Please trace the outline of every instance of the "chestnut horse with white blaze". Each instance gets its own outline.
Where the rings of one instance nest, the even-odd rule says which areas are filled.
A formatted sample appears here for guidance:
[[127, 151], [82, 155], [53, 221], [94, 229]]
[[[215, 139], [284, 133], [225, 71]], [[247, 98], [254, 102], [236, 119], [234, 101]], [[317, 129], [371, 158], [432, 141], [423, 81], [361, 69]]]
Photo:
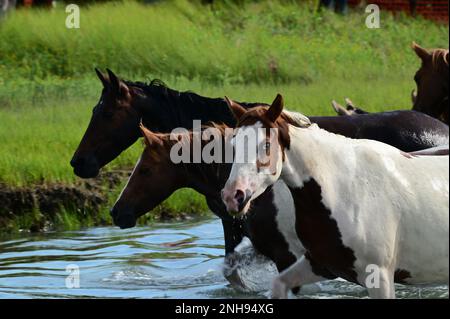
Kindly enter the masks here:
[[[209, 127], [204, 127], [198, 131], [188, 131], [177, 133], [155, 133], [140, 125], [146, 146], [129, 179], [111, 211], [119, 218], [135, 219], [150, 211], [169, 197], [176, 190], [187, 187], [192, 189], [204, 196], [206, 201], [210, 207], [216, 207], [223, 204], [221, 200], [221, 191], [225, 184], [231, 169], [231, 163], [225, 163], [225, 151], [220, 152], [226, 145], [226, 130], [234, 131], [224, 125], [216, 125]], [[296, 234], [295, 227], [291, 221], [295, 219], [295, 212], [294, 203], [288, 188], [283, 182], [279, 181], [265, 191], [253, 204], [251, 210], [245, 219], [239, 220], [242, 226], [242, 231], [250, 240], [256, 250], [275, 263], [276, 269], [280, 272], [286, 269], [304, 254], [304, 250]], [[225, 259], [224, 275], [234, 286], [249, 291], [258, 291], [267, 290], [267, 280], [262, 280], [254, 277], [254, 272], [250, 268], [263, 272], [265, 266], [259, 263], [241, 267], [240, 259], [244, 256], [238, 246], [233, 252], [228, 254]], [[186, 162], [175, 163], [172, 158], [172, 150], [176, 148], [180, 138], [186, 150], [193, 156], [196, 138], [200, 139], [198, 152], [219, 155], [214, 161]], [[235, 240], [227, 237], [231, 234], [224, 232], [226, 241]], [[274, 275], [276, 271], [268, 273], [266, 268], [266, 275]], [[230, 218], [226, 211], [224, 206], [223, 211]], [[134, 218], [125, 218], [131, 214]], [[203, 139], [201, 135], [209, 137]], [[270, 281], [271, 277], [265, 276]]]
[[[410, 156], [391, 146], [376, 141], [351, 139], [325, 131], [305, 118], [303, 127], [293, 127], [282, 118], [283, 100], [279, 94], [269, 109], [257, 108], [247, 111], [237, 103], [229, 101], [229, 106], [238, 121], [236, 132], [232, 142], [239, 146], [250, 130], [256, 132], [258, 149], [269, 150], [244, 163], [233, 163], [230, 175], [223, 191], [223, 199], [228, 211], [245, 215], [252, 201], [280, 178], [288, 185], [294, 200], [296, 213], [295, 223], [297, 234], [306, 250], [306, 254], [273, 281], [273, 297], [286, 297], [289, 288], [319, 281], [329, 273], [366, 287], [371, 298], [395, 298], [394, 282], [408, 284], [448, 284], [449, 264], [449, 155], [423, 156], [419, 155]], [[253, 151], [236, 147], [236, 158], [239, 153]]]

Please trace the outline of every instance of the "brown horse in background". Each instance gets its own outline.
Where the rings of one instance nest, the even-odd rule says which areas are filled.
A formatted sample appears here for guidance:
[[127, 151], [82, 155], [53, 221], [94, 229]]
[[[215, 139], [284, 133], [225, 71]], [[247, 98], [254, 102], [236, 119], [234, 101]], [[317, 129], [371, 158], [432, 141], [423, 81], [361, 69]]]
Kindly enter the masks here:
[[[415, 74], [414, 79], [417, 85], [417, 91], [414, 89], [411, 95], [413, 106], [413, 110], [424, 113], [440, 120], [448, 125], [449, 123], [449, 107], [448, 103], [449, 85], [449, 50], [441, 49], [426, 50], [415, 43], [411, 46], [422, 62], [420, 69]], [[342, 106], [336, 102], [332, 100], [332, 106], [338, 115], [344, 115], [367, 114], [362, 108], [356, 106], [348, 99], [346, 99], [346, 107]]]
[[417, 85], [417, 93], [413, 99], [413, 110], [425, 113], [439, 119], [449, 125], [449, 107], [448, 103], [449, 87], [449, 50], [441, 49], [426, 50], [413, 42], [413, 49], [422, 62], [420, 69], [415, 74], [414, 79]]

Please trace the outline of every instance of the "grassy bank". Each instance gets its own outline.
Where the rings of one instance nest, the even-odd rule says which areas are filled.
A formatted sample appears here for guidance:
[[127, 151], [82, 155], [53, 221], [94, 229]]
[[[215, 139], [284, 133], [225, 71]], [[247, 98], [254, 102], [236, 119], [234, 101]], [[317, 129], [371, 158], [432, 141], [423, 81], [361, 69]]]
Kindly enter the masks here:
[[[59, 185], [86, 188], [71, 172], [69, 161], [88, 123], [92, 108], [97, 102], [101, 87], [93, 71], [94, 67], [109, 67], [123, 77], [134, 80], [147, 80], [158, 77], [177, 90], [191, 90], [206, 96], [228, 96], [240, 100], [269, 102], [278, 91], [285, 96], [288, 107], [310, 115], [332, 114], [330, 99], [342, 100], [346, 95], [370, 111], [377, 111], [410, 107], [409, 93], [414, 86], [412, 76], [420, 64], [409, 47], [412, 39], [428, 47], [448, 47], [448, 27], [423, 20], [415, 20], [382, 13], [382, 29], [370, 30], [364, 26], [364, 12], [353, 12], [343, 18], [328, 12], [317, 14], [306, 4], [273, 1], [241, 7], [223, 4], [213, 9], [185, 1], [165, 1], [157, 4], [145, 6], [133, 2], [104, 4], [81, 8], [81, 29], [71, 30], [64, 27], [66, 15], [63, 8], [52, 10], [19, 10], [0, 23], [0, 186], [9, 189], [29, 189]], [[124, 183], [111, 185], [99, 183], [98, 193], [104, 199], [98, 208], [63, 207], [51, 222], [63, 227], [110, 222], [106, 210]], [[155, 217], [164, 213], [207, 211], [202, 197], [183, 189], [153, 212]], [[8, 229], [26, 227], [47, 214], [38, 207], [26, 212], [2, 213]], [[108, 166], [107, 171], [132, 167], [143, 148], [138, 143]], [[100, 211], [100, 218], [91, 218], [89, 213], [78, 215], [74, 213], [77, 209], [85, 212]]]

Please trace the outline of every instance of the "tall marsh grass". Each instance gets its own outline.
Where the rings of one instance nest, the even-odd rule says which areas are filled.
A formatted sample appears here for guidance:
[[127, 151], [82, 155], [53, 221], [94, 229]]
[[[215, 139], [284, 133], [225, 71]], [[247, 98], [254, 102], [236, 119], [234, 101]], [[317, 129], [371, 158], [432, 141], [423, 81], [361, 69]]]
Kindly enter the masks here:
[[152, 5], [144, 5], [131, 1], [100, 4], [81, 8], [81, 29], [66, 29], [65, 24], [66, 14], [62, 7], [55, 10], [18, 10], [0, 25], [0, 77], [2, 81], [17, 77], [33, 80], [55, 76], [65, 78], [81, 77], [90, 73], [95, 66], [108, 67], [128, 77], [152, 76], [181, 77], [219, 85], [226, 83], [294, 83], [307, 84], [321, 80], [345, 81], [350, 79], [369, 80], [382, 77], [410, 77], [418, 62], [409, 49], [410, 43], [414, 40], [428, 47], [448, 47], [448, 27], [420, 19], [415, 20], [404, 17], [395, 18], [388, 13], [382, 12], [381, 29], [368, 29], [365, 25], [365, 15], [362, 10], [342, 17], [326, 11], [320, 14], [314, 11], [315, 7], [303, 1], [270, 1], [239, 6], [218, 2], [214, 10], [196, 3], [183, 0], [165, 0]]

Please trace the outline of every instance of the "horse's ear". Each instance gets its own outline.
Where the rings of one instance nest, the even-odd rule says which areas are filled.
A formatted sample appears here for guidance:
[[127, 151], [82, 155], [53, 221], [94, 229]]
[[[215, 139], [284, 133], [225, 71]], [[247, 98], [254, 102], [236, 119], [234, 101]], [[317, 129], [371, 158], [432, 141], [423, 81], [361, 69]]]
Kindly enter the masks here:
[[246, 109], [239, 104], [233, 101], [227, 97], [225, 95], [225, 99], [227, 103], [229, 108], [236, 120], [238, 120], [246, 113]]
[[331, 103], [333, 108], [337, 114], [342, 116], [349, 115], [350, 115], [348, 110], [346, 109], [341, 105], [334, 100], [333, 99]]
[[120, 97], [124, 97], [128, 95], [129, 94], [129, 90], [128, 86], [115, 75], [111, 70], [107, 68], [106, 70], [107, 70], [111, 86], [112, 91], [118, 95]]
[[160, 145], [162, 145], [162, 142], [158, 136], [154, 133], [149, 130], [144, 126], [142, 122], [141, 122], [139, 127], [144, 138], [144, 140], [145, 144], [149, 147], [154, 147]]
[[95, 73], [96, 71], [97, 76], [100, 80], [102, 83], [104, 88], [106, 88], [109, 84], [108, 78], [97, 68], [95, 68]]
[[417, 44], [418, 43], [413, 42], [412, 45], [412, 47], [418, 57], [424, 62], [431, 57], [431, 55], [428, 51]]
[[265, 114], [268, 118], [270, 121], [275, 122], [283, 111], [284, 104], [283, 97], [279, 94], [278, 93], [276, 97], [269, 108], [266, 112]]

